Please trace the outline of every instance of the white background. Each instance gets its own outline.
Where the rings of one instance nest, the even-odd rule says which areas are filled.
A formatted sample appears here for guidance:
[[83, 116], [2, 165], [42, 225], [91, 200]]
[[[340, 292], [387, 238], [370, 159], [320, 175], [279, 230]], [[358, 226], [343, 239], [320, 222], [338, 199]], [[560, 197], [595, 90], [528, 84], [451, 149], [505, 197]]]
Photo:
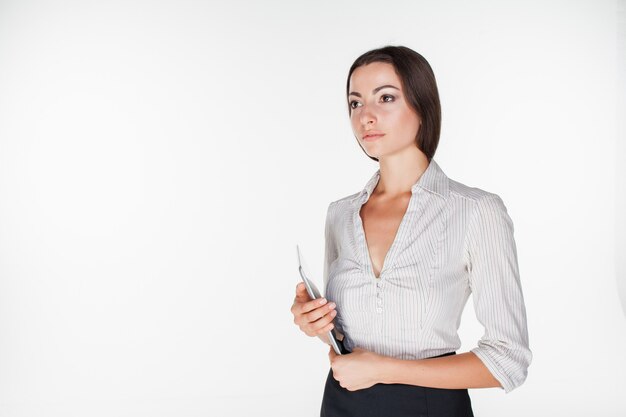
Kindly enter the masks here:
[[[289, 311], [298, 279], [295, 246], [299, 242], [321, 285], [324, 219], [329, 202], [359, 191], [378, 166], [361, 152], [349, 126], [344, 83], [352, 61], [364, 51], [386, 45], [406, 45], [426, 56], [436, 75], [442, 101], [443, 121], [441, 140], [435, 158], [449, 178], [501, 195], [514, 222], [533, 360], [526, 383], [509, 394], [497, 389], [469, 390], [476, 416], [623, 416], [626, 412], [626, 323], [617, 288], [624, 292], [624, 219], [616, 216], [624, 204], [624, 121], [624, 72], [624, 1], [349, 1], [337, 2], [53, 1], [0, 1], [0, 416], [317, 416], [329, 364], [326, 345], [299, 332]], [[460, 331], [464, 352], [475, 346], [482, 333], [469, 299]]]

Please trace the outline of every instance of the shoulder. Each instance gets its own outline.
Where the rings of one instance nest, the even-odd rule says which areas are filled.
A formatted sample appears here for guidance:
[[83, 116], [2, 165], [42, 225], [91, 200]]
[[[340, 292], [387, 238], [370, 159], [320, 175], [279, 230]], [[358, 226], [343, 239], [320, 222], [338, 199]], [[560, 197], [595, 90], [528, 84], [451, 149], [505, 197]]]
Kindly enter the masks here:
[[341, 198], [336, 200], [331, 201], [328, 205], [326, 215], [326, 222], [330, 227], [334, 227], [338, 225], [338, 222], [342, 223], [342, 219], [343, 220], [349, 219], [353, 212], [353, 204], [354, 200], [361, 192], [357, 192]]
[[484, 200], [500, 198], [498, 194], [477, 187], [473, 187], [451, 179], [449, 178], [448, 180], [450, 196], [455, 199], [462, 199], [474, 204]]
[[360, 193], [361, 192], [357, 192], [341, 198], [337, 200], [331, 201], [330, 205], [350, 204], [354, 198], [356, 198]]
[[450, 201], [456, 213], [463, 213], [463, 217], [469, 220], [470, 224], [479, 223], [483, 226], [488, 225], [492, 225], [503, 222], [507, 223], [511, 222], [506, 205], [500, 195], [482, 188], [469, 186], [449, 178], [449, 193]]
[[514, 225], [504, 201], [499, 194], [476, 187], [472, 187], [453, 180], [449, 180], [451, 198], [456, 200], [458, 210], [463, 213], [466, 226], [466, 243], [470, 252], [481, 242], [489, 241], [493, 245], [495, 241], [502, 245], [510, 244], [513, 238]]
[[341, 198], [330, 202], [328, 208], [330, 210], [339, 210], [347, 208], [351, 206], [354, 200], [360, 193], [361, 192], [357, 192]]

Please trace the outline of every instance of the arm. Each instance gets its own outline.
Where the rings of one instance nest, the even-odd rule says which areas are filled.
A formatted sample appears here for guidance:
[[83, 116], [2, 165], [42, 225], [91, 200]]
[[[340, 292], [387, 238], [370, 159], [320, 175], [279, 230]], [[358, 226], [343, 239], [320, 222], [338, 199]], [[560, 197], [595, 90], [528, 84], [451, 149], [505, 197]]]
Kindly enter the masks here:
[[403, 360], [384, 356], [360, 349], [354, 349], [353, 353], [340, 357], [329, 351], [335, 377], [348, 389], [361, 389], [377, 383], [401, 383], [438, 388], [455, 389], [489, 387], [500, 387], [507, 393], [523, 383], [532, 357], [528, 344], [525, 310], [518, 271], [516, 250], [513, 238], [513, 225], [500, 198], [493, 193], [476, 202], [474, 212], [469, 223], [466, 244], [468, 283], [472, 291], [476, 315], [486, 331], [476, 347], [469, 352], [437, 358], [417, 360]]
[[325, 224], [324, 238], [325, 244], [324, 256], [323, 279], [323, 284], [324, 294], [326, 294], [330, 270], [330, 265], [337, 259], [338, 255], [334, 234], [332, 228], [332, 223], [331, 212], [333, 208], [333, 203], [330, 203], [327, 209]]
[[472, 293], [477, 318], [486, 330], [476, 348], [462, 354], [421, 360], [401, 360], [385, 357], [382, 361], [381, 378], [387, 383], [401, 383], [447, 389], [468, 388], [506, 387], [507, 392], [523, 382], [528, 361], [527, 338], [524, 307], [519, 277], [515, 244], [513, 237], [513, 225], [499, 196], [492, 194], [477, 201], [473, 214], [468, 225], [465, 245], [469, 261], [469, 283]]
[[465, 353], [438, 358], [413, 361], [386, 360], [387, 365], [383, 365], [383, 377], [388, 381], [400, 380], [406, 383], [439, 388], [465, 388], [498, 387], [508, 393], [525, 382], [528, 367], [532, 360], [532, 353], [529, 348], [526, 314], [519, 273], [513, 223], [501, 198], [495, 194], [490, 194], [478, 200], [468, 226], [466, 248], [468, 259], [469, 284], [471, 289], [476, 317], [486, 330], [476, 347]]
[[[335, 309], [335, 303], [329, 303], [325, 298], [313, 300], [309, 295], [303, 282], [299, 282], [296, 288], [296, 296], [291, 307], [291, 311], [294, 317], [294, 323], [308, 336], [316, 336], [325, 344], [330, 345], [330, 341], [328, 338], [328, 332], [335, 327], [333, 321], [337, 313]], [[330, 228], [329, 219], [330, 205], [329, 210], [326, 216], [326, 244], [324, 270], [324, 286], [326, 284], [329, 266], [336, 255], [334, 255], [334, 244], [330, 238], [329, 233]]]
[[467, 243], [469, 262], [469, 282], [472, 293], [476, 317], [485, 329], [484, 333], [477, 346], [471, 350], [485, 365], [507, 393], [521, 385], [527, 377], [527, 370], [532, 360], [532, 353], [529, 347], [526, 313], [519, 273], [513, 223], [501, 198], [494, 193], [477, 201], [473, 217], [469, 225]]
[[529, 348], [525, 308], [519, 275], [513, 224], [500, 197], [493, 193], [478, 200], [468, 227], [466, 246], [468, 258], [469, 284], [472, 292], [476, 317], [484, 327], [485, 331], [477, 346], [470, 351], [462, 354], [414, 361], [380, 357], [379, 378], [386, 383], [396, 382], [440, 388], [462, 388], [501, 387], [507, 394], [525, 381], [528, 367], [532, 360], [532, 353]]
[[[338, 257], [334, 236], [332, 232], [331, 213], [333, 203], [330, 203], [327, 209], [325, 224], [324, 238], [325, 244], [324, 256], [323, 279], [323, 290], [325, 295], [327, 292], [327, 286], [330, 269], [330, 266], [334, 260]], [[327, 334], [325, 333], [317, 337], [330, 347], [331, 344]], [[341, 339], [342, 335], [337, 336]]]
[[387, 384], [397, 383], [437, 388], [454, 389], [500, 387], [499, 383], [476, 355], [470, 352], [442, 357], [418, 360], [405, 360], [382, 356], [379, 368], [381, 382]]
[[339, 381], [341, 386], [352, 391], [370, 387], [376, 383], [390, 384], [399, 383], [403, 384], [446, 389], [454, 389], [500, 387], [499, 383], [476, 355], [471, 352], [435, 358], [416, 360], [404, 360], [382, 355], [360, 348], [356, 348], [348, 355], [337, 355], [330, 347], [329, 356], [334, 378]]

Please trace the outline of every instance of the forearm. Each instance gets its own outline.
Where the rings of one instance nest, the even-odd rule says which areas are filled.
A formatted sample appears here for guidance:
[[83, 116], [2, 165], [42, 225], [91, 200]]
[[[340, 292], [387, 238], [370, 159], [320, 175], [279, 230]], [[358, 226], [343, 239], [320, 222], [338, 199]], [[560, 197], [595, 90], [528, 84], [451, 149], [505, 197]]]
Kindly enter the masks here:
[[388, 357], [382, 357], [380, 365], [380, 378], [382, 383], [388, 384], [397, 383], [437, 388], [454, 389], [500, 387], [500, 383], [496, 380], [480, 359], [473, 352], [466, 352], [461, 354], [418, 360], [405, 360]]

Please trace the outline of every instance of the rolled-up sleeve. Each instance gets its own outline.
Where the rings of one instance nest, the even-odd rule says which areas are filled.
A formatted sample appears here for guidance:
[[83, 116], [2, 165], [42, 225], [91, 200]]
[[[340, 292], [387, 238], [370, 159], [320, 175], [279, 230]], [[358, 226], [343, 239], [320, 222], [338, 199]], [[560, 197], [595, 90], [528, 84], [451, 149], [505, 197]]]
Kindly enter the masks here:
[[469, 284], [472, 292], [475, 313], [478, 320], [484, 327], [484, 333], [477, 346], [471, 350], [485, 365], [507, 394], [526, 380], [528, 368], [532, 360], [532, 353], [529, 347], [526, 312], [519, 273], [513, 223], [501, 198], [497, 194], [491, 193], [477, 200], [468, 228], [466, 248], [468, 255]]

